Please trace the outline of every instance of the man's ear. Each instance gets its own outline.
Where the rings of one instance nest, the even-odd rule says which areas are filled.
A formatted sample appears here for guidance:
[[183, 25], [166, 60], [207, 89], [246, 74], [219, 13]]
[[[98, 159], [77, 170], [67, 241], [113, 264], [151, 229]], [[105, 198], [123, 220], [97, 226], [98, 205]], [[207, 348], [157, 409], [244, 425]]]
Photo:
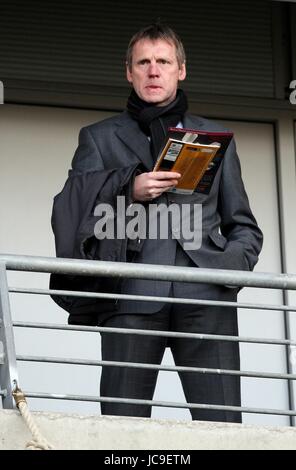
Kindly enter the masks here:
[[129, 67], [128, 63], [126, 61], [126, 77], [128, 82], [131, 83], [132, 83], [132, 74]]
[[179, 70], [179, 81], [183, 81], [186, 77], [186, 66], [185, 61], [181, 66], [181, 68]]

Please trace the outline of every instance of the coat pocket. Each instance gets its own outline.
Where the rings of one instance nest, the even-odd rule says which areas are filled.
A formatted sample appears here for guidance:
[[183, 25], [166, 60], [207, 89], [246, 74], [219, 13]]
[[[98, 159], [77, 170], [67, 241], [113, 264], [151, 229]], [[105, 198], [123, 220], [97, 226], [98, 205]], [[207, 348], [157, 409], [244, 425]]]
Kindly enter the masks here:
[[216, 246], [222, 250], [224, 250], [225, 247], [227, 243], [227, 239], [222, 235], [217, 232], [212, 232], [208, 234], [210, 239], [214, 244]]

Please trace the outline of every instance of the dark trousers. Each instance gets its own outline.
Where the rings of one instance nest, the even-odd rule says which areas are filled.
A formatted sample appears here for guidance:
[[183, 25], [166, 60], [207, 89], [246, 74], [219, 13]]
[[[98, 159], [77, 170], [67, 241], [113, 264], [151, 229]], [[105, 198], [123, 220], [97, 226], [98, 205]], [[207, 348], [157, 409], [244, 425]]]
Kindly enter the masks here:
[[[102, 360], [160, 364], [166, 347], [170, 347], [176, 365], [184, 366], [225, 369], [240, 369], [238, 344], [234, 342], [172, 338], [149, 336], [102, 333]], [[237, 335], [237, 320], [236, 309], [227, 307], [217, 307], [170, 304], [165, 306], [160, 312], [152, 314], [127, 314], [115, 315], [105, 322], [103, 326], [123, 328], [133, 328], [149, 330], [160, 330], [216, 334]], [[187, 402], [192, 403], [240, 406], [240, 377], [236, 376], [190, 372], [178, 372]], [[152, 400], [159, 371], [153, 370], [104, 366], [102, 370], [100, 396], [132, 398]], [[151, 417], [151, 406], [141, 405], [109, 403], [101, 402], [102, 415], [113, 415], [147, 417]], [[198, 409], [191, 408], [190, 412], [194, 420], [241, 422], [241, 416], [240, 412]], [[211, 287], [213, 299], [227, 300], [227, 289], [221, 286]], [[167, 401], [170, 401], [168, 389]]]

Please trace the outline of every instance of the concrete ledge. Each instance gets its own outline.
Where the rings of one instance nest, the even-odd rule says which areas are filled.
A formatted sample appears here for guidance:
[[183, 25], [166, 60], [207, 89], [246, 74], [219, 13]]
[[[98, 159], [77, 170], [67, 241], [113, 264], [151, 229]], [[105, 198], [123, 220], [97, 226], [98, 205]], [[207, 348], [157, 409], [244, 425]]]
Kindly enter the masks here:
[[[156, 420], [150, 419], [91, 416], [83, 416], [55, 413], [34, 412], [33, 416], [44, 437], [58, 449], [73, 450], [85, 449], [92, 450], [118, 450], [122, 449], [131, 450], [151, 449], [174, 450], [215, 449], [219, 450], [252, 449], [264, 449], [268, 450], [277, 449], [296, 449], [296, 428], [284, 427], [274, 427], [233, 424], [163, 420]], [[24, 449], [31, 436], [23, 420], [18, 411], [8, 410], [0, 410], [0, 450], [19, 450]]]

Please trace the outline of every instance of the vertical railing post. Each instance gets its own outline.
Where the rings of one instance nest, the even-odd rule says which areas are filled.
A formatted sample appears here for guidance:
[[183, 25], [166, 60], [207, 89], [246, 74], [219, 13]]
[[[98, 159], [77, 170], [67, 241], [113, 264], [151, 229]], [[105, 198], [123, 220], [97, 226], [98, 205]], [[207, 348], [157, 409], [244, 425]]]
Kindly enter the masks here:
[[2, 404], [3, 408], [15, 408], [12, 392], [14, 387], [14, 381], [18, 381], [17, 367], [15, 347], [13, 331], [13, 327], [10, 309], [9, 295], [7, 279], [6, 267], [5, 263], [0, 262], [0, 345], [2, 345], [2, 360], [0, 360], [0, 389], [5, 392], [2, 396]]

